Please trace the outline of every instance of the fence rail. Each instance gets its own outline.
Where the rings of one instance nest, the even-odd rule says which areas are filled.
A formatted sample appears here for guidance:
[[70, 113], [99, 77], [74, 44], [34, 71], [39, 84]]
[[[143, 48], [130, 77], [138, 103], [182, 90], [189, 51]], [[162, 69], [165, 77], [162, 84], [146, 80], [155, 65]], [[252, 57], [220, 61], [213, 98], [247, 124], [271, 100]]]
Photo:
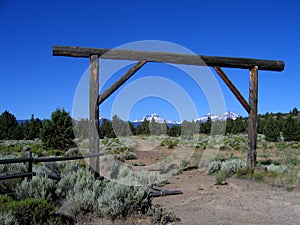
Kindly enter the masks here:
[[[25, 178], [27, 177], [31, 179], [34, 176], [36, 176], [36, 173], [32, 171], [32, 166], [34, 163], [47, 162], [67, 161], [74, 160], [89, 158], [93, 158], [98, 157], [103, 155], [102, 153], [86, 155], [77, 156], [59, 157], [46, 157], [36, 158], [32, 157], [32, 153], [30, 152], [26, 152], [26, 157], [24, 158], [17, 158], [0, 160], [0, 165], [3, 164], [25, 163], [29, 163], [27, 165], [27, 172], [23, 173], [16, 174], [12, 174], [4, 175], [0, 176], [0, 181], [3, 180], [7, 180], [21, 178]], [[61, 179], [61, 177], [51, 176], [46, 175], [51, 179], [53, 179], [57, 180]]]

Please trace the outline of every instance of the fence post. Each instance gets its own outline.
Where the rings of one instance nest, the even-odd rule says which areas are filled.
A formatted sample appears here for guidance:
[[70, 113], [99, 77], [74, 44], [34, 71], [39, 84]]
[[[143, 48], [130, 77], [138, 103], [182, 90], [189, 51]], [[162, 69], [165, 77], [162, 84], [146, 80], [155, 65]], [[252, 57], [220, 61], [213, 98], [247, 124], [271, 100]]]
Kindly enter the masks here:
[[33, 160], [32, 156], [32, 152], [30, 151], [26, 151], [25, 153], [25, 157], [29, 159], [27, 166], [27, 172], [32, 174], [31, 175], [29, 178], [29, 180], [31, 180], [33, 175], [32, 168]]
[[[99, 59], [98, 55], [91, 55], [90, 58], [90, 89], [89, 110], [89, 150], [90, 154], [98, 154], [99, 152], [99, 135], [98, 131], [99, 127], [99, 108], [97, 104], [97, 101], [99, 93]], [[94, 176], [98, 177], [100, 173], [99, 164], [99, 157], [95, 157], [90, 159], [90, 164], [91, 168], [95, 171]]]

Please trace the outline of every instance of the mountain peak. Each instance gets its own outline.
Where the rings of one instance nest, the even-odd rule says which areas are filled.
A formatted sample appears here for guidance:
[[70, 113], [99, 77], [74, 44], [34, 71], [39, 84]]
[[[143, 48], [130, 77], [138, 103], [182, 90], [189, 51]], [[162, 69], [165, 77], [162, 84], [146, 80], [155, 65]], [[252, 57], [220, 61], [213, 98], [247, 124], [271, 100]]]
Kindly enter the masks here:
[[212, 121], [226, 121], [227, 119], [231, 119], [235, 120], [239, 117], [240, 117], [237, 113], [230, 111], [226, 112], [222, 113], [224, 114], [217, 116], [218, 115], [214, 115], [210, 113], [209, 112], [206, 116], [198, 118], [193, 121], [196, 121], [203, 122], [203, 123], [207, 121], [209, 117], [210, 117]]
[[133, 122], [142, 122], [146, 119], [147, 121], [151, 121], [153, 118], [155, 122], [160, 123], [175, 124], [180, 124], [179, 122], [173, 121], [168, 120], [161, 117], [157, 114], [153, 113], [154, 114], [150, 114], [146, 116], [141, 119], [136, 120]]

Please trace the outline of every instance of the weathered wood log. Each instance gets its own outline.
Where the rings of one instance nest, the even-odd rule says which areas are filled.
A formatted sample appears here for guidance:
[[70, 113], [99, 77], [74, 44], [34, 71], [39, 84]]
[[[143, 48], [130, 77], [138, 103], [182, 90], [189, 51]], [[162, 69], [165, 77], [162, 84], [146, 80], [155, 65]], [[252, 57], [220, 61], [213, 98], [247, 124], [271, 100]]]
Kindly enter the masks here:
[[121, 86], [131, 77], [144, 65], [145, 65], [146, 61], [142, 61], [137, 63], [131, 68], [118, 80], [108, 88], [100, 95], [98, 97], [97, 104], [99, 105], [104, 101], [113, 93]]
[[66, 161], [77, 160], [81, 159], [90, 158], [96, 158], [103, 155], [103, 153], [100, 153], [96, 154], [84, 155], [76, 156], [60, 157], [55, 157], [39, 158], [33, 158], [33, 162], [35, 163], [44, 162], [49, 162]]
[[168, 190], [163, 188], [157, 187], [152, 187], [150, 190], [150, 196], [154, 198], [154, 197], [158, 197], [170, 195], [177, 195], [182, 194], [184, 193], [180, 190]]
[[247, 161], [247, 165], [249, 168], [253, 168], [256, 166], [257, 148], [257, 115], [258, 95], [258, 67], [256, 66], [250, 70], [250, 82], [249, 101], [251, 110], [250, 111], [249, 116], [249, 120], [248, 141], [248, 150]]
[[27, 158], [13, 158], [11, 159], [6, 159], [0, 160], [0, 164], [9, 164], [16, 163], [29, 162], [29, 159]]
[[106, 59], [127, 60], [141, 61], [158, 62], [162, 62], [176, 64], [196, 65], [201, 66], [215, 66], [231, 68], [235, 68], [250, 69], [255, 66], [257, 66], [259, 70], [282, 71], [284, 69], [285, 65], [283, 61], [275, 60], [267, 60], [247, 58], [224, 57], [214, 56], [193, 55], [185, 54], [181, 54], [161, 52], [142, 51], [132, 50], [123, 50], [117, 49], [97, 48], [75, 47], [67, 46], [53, 46], [53, 55], [58, 56], [81, 57], [88, 58], [93, 55], [96, 55], [100, 58]]
[[[99, 93], [99, 60], [98, 55], [91, 55], [90, 58], [90, 88], [89, 109], [89, 148], [90, 154], [98, 154], [99, 152], [99, 136], [98, 132], [99, 126], [99, 108], [97, 104], [97, 101]], [[98, 157], [90, 159], [90, 164], [91, 166], [95, 172], [95, 176], [98, 176], [100, 171], [99, 170], [99, 157]]]
[[226, 75], [224, 71], [219, 67], [214, 67], [214, 68], [217, 73], [225, 83], [235, 96], [247, 112], [250, 113], [250, 106], [243, 96], [235, 86]]
[[[25, 153], [26, 158], [28, 158], [29, 162], [28, 160], [27, 167], [27, 173], [31, 173], [32, 175], [33, 160], [32, 156], [32, 152], [30, 151], [29, 151]], [[29, 178], [31, 181], [32, 177], [32, 176], [30, 176]]]
[[6, 180], [15, 179], [19, 178], [32, 177], [33, 173], [24, 173], [20, 174], [16, 174], [8, 175], [0, 176], [0, 180]]

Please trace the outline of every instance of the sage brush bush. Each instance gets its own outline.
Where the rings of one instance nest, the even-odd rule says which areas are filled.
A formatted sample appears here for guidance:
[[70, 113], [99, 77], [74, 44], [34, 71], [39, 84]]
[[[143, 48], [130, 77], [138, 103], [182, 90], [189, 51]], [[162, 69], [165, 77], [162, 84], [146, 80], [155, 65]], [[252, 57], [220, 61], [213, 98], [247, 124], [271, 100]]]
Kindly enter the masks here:
[[[9, 164], [0, 164], [0, 175], [6, 175], [20, 173], [25, 173], [27, 169], [26, 168], [26, 164], [22, 163], [13, 163]], [[18, 156], [8, 155], [6, 156], [0, 156], [0, 160], [10, 159], [17, 158], [18, 158]]]
[[48, 162], [46, 163], [42, 163], [34, 166], [33, 170], [35, 171], [37, 175], [46, 176], [53, 176], [60, 177], [61, 173], [60, 174], [60, 170], [56, 162]]
[[117, 181], [120, 183], [132, 186], [151, 187], [155, 185], [160, 186], [163, 184], [166, 184], [168, 181], [166, 177], [157, 172], [151, 171], [143, 171], [145, 170], [140, 171], [136, 171], [130, 170], [127, 174], [127, 175], [122, 177], [120, 176], [119, 176]]
[[268, 167], [267, 165], [267, 169], [268, 173], [270, 173], [275, 176], [279, 175], [283, 175], [286, 171], [287, 173], [287, 168], [286, 166], [282, 166], [271, 164]]
[[220, 170], [221, 168], [221, 166], [222, 162], [220, 161], [213, 161], [209, 163], [208, 168], [208, 173], [209, 175], [214, 174]]
[[102, 194], [104, 187], [104, 181], [94, 180], [93, 184], [88, 186], [84, 189], [82, 189], [82, 183], [80, 184], [75, 184], [74, 189], [69, 191], [65, 200], [69, 208], [70, 212], [72, 216], [76, 217], [76, 215], [79, 215], [87, 213], [92, 213], [96, 211], [97, 209], [97, 200], [100, 196]]
[[228, 175], [228, 176], [232, 174], [235, 174], [239, 168], [244, 168], [246, 167], [246, 163], [243, 161], [239, 159], [230, 159], [232, 160], [228, 160], [223, 162], [222, 161], [221, 168], [220, 172], [222, 172]]
[[81, 168], [77, 171], [75, 171], [70, 173], [66, 175], [58, 182], [57, 187], [56, 194], [62, 199], [66, 197], [69, 192], [70, 191], [74, 191], [76, 188], [76, 191], [81, 192], [92, 187], [95, 180], [93, 175], [92, 174], [88, 169]]
[[140, 187], [125, 185], [115, 182], [109, 182], [98, 199], [97, 202], [97, 213], [104, 217], [111, 219], [124, 218], [133, 213], [137, 211], [147, 211], [150, 204], [150, 199], [148, 198], [148, 194], [146, 190]]
[[18, 222], [17, 224], [16, 219], [11, 212], [11, 211], [7, 212], [0, 212], [0, 224], [7, 225], [18, 225]]
[[16, 195], [18, 199], [25, 199], [30, 198], [43, 199], [51, 201], [55, 201], [56, 199], [55, 191], [56, 189], [56, 185], [54, 181], [50, 179], [45, 176], [34, 176], [32, 180], [25, 179], [17, 186], [16, 191]]

